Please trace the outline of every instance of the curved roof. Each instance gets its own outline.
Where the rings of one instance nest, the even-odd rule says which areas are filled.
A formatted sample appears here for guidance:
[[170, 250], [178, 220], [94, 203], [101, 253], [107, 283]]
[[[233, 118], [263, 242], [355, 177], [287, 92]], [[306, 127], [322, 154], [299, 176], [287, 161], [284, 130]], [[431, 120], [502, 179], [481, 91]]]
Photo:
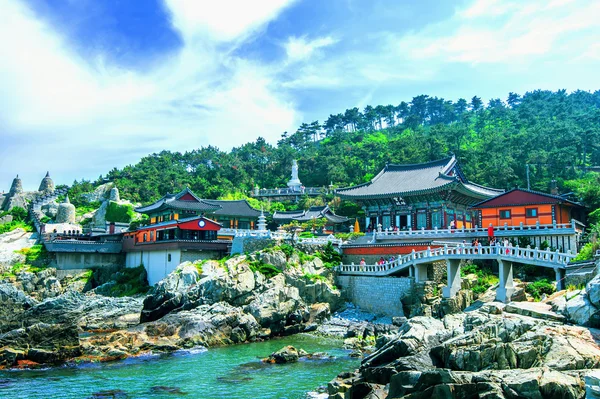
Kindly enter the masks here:
[[328, 206], [320, 206], [318, 207], [310, 207], [307, 211], [301, 210], [293, 211], [275, 212], [272, 217], [274, 221], [281, 222], [294, 220], [302, 222], [310, 221], [314, 219], [325, 218], [330, 222], [335, 223], [343, 223], [349, 220], [347, 217], [334, 214]]
[[406, 196], [430, 193], [446, 189], [458, 188], [469, 193], [476, 198], [487, 198], [495, 196], [503, 192], [503, 190], [494, 189], [468, 182], [459, 167], [456, 158], [453, 156], [445, 159], [419, 164], [401, 165], [389, 164], [376, 176], [369, 182], [351, 187], [337, 189], [335, 193], [342, 198], [353, 199], [383, 198], [387, 197]]
[[[193, 210], [203, 212], [211, 212], [221, 209], [219, 205], [212, 204], [204, 200], [197, 197], [189, 188], [186, 188], [177, 194], [167, 194], [153, 204], [141, 207], [135, 209], [136, 212], [142, 213], [146, 213], [158, 211], [166, 209], [189, 210]], [[182, 199], [185, 198], [190, 198], [191, 195], [192, 199]]]
[[222, 215], [241, 216], [250, 217], [254, 218], [260, 216], [261, 211], [254, 208], [249, 204], [247, 200], [243, 199], [244, 200], [202, 200], [205, 202], [213, 205], [221, 207], [215, 211], [211, 211], [212, 214], [218, 215]]

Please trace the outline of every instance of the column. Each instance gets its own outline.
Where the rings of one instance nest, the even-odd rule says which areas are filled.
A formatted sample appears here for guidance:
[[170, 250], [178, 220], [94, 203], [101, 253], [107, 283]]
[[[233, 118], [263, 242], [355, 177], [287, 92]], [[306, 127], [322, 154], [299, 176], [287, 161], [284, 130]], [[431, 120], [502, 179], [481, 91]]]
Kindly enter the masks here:
[[400, 215], [396, 214], [395, 219], [395, 226], [399, 228], [400, 228]]
[[513, 267], [512, 262], [502, 260], [498, 260], [499, 266], [499, 285], [497, 290], [496, 299], [497, 300], [505, 303], [510, 302], [512, 296], [515, 291], [513, 280]]
[[418, 282], [423, 282], [427, 281], [427, 264], [418, 264], [414, 266], [415, 272], [415, 281]]
[[556, 281], [557, 283], [557, 291], [564, 290], [565, 288], [565, 280], [564, 282], [565, 274], [565, 270], [557, 267], [555, 269], [554, 267]]
[[456, 259], [446, 259], [447, 267], [447, 273], [448, 279], [447, 286], [443, 288], [443, 292], [442, 293], [444, 298], [450, 298], [454, 297], [456, 293], [460, 290], [461, 286], [460, 265], [460, 260]]
[[415, 277], [415, 268], [414, 266], [410, 266], [409, 269], [409, 277]]
[[408, 213], [407, 216], [407, 228], [410, 229], [412, 228], [412, 216], [411, 218], [412, 214], [410, 213]]

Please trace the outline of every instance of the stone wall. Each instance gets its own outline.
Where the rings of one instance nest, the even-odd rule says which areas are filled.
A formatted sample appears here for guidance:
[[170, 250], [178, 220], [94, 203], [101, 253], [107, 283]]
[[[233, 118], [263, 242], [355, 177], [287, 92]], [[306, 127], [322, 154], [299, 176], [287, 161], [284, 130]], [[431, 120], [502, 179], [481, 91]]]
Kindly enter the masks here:
[[336, 281], [337, 285], [348, 300], [364, 310], [375, 314], [379, 314], [393, 317], [398, 316], [404, 316], [402, 301], [403, 298], [412, 296], [414, 289], [414, 279], [401, 277], [375, 277], [353, 276], [337, 276]]
[[52, 266], [59, 270], [93, 269], [112, 267], [123, 267], [125, 264], [125, 260], [123, 254], [87, 253], [65, 252], [56, 252], [54, 255], [54, 259], [51, 263]]
[[237, 254], [250, 253], [263, 249], [272, 244], [274, 240], [269, 238], [247, 237], [234, 237], [231, 248], [231, 255]]

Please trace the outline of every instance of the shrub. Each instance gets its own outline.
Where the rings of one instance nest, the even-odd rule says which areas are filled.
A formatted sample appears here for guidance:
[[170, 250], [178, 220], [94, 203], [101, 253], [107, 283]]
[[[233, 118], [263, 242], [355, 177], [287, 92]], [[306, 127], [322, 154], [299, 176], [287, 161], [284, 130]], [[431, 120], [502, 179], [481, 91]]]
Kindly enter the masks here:
[[258, 272], [264, 275], [268, 278], [271, 278], [281, 273], [282, 272], [273, 265], [264, 263], [259, 260], [255, 260], [257, 261], [252, 261], [248, 262], [250, 269], [254, 272]]
[[147, 275], [144, 266], [141, 265], [134, 268], [125, 268], [112, 275], [111, 278], [116, 283], [111, 288], [108, 296], [118, 297], [131, 296], [139, 294], [145, 294], [150, 288], [147, 281]]
[[22, 228], [23, 229], [27, 232], [29, 232], [33, 231], [33, 227], [31, 224], [21, 221], [11, 221], [13, 222], [2, 224], [0, 226], [0, 234], [6, 233], [14, 230], [18, 228]]
[[555, 288], [553, 284], [547, 279], [541, 279], [527, 285], [524, 290], [531, 295], [538, 302], [543, 295], [549, 295], [555, 292]]
[[322, 250], [317, 252], [316, 255], [318, 257], [322, 260], [326, 268], [331, 268], [336, 266], [340, 264], [342, 260], [341, 254], [336, 250], [331, 242], [328, 242], [323, 248]]
[[287, 256], [285, 257], [289, 259], [295, 251], [294, 247], [291, 246], [291, 245], [284, 243], [280, 245], [279, 248], [279, 249]]
[[106, 220], [110, 222], [125, 223], [130, 223], [134, 216], [134, 212], [132, 206], [128, 205], [120, 205], [115, 202], [111, 201], [107, 207], [106, 216]]
[[484, 293], [486, 291], [492, 286], [498, 283], [499, 278], [492, 273], [489, 269], [485, 268], [481, 268], [475, 264], [468, 264], [461, 267], [461, 276], [465, 276], [469, 274], [474, 274], [477, 276], [477, 280], [476, 284], [472, 288], [473, 293], [478, 294]]
[[321, 275], [315, 274], [305, 273], [304, 276], [305, 279], [312, 281], [320, 280], [321, 281], [327, 281], [327, 278]]

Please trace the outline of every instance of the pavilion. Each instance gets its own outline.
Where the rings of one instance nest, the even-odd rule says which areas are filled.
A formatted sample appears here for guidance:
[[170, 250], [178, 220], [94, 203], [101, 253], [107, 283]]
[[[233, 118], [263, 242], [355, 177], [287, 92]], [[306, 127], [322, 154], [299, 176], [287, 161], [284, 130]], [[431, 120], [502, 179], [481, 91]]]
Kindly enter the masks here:
[[337, 189], [336, 194], [342, 199], [356, 202], [362, 205], [365, 212], [363, 231], [368, 231], [379, 228], [403, 230], [445, 228], [450, 226], [453, 221], [456, 228], [470, 228], [476, 225], [481, 226], [478, 211], [469, 208], [473, 205], [501, 194], [504, 190], [485, 187], [468, 181], [461, 169], [456, 158], [452, 157], [420, 164], [402, 165], [388, 164], [369, 182], [351, 187]]

